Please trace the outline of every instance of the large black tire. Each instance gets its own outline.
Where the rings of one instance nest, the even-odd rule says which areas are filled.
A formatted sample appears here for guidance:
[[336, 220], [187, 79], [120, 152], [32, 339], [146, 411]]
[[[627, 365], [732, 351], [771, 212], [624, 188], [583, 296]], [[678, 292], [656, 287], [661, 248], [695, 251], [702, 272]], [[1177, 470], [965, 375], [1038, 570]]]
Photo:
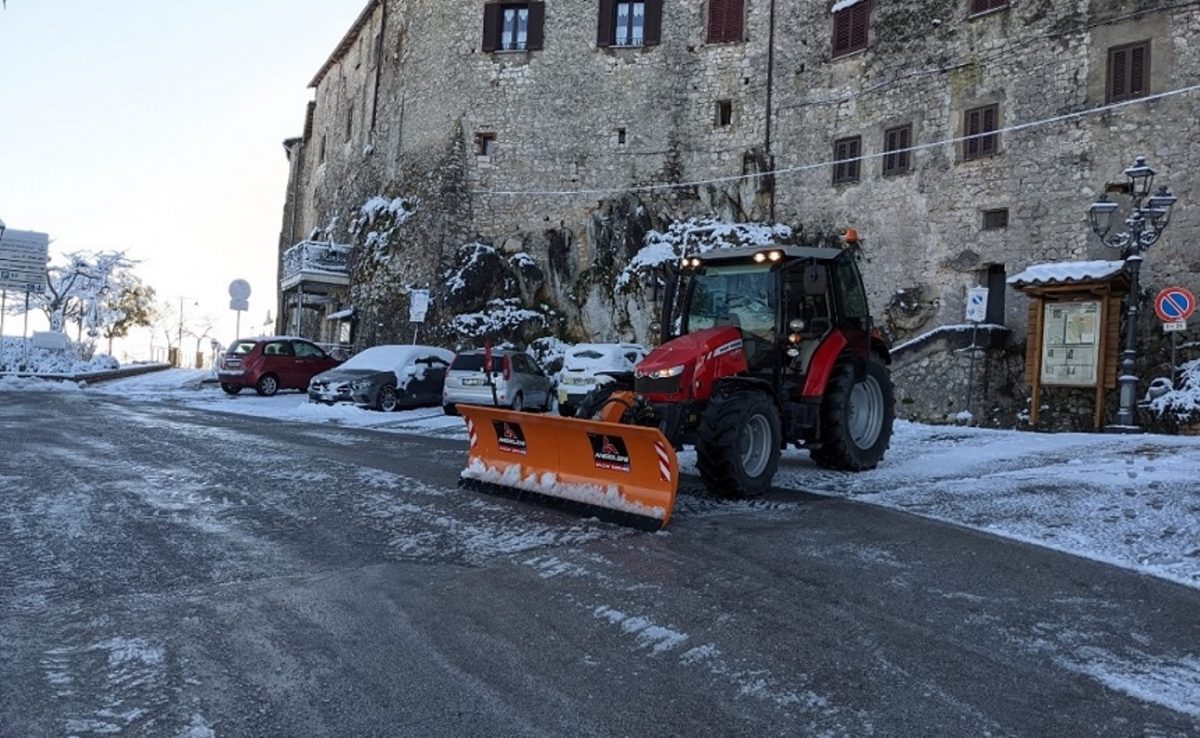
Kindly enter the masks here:
[[226, 393], [230, 395], [237, 395], [244, 388], [240, 385], [236, 385], [227, 383], [221, 383], [221, 389]]
[[395, 385], [389, 383], [380, 388], [377, 394], [375, 406], [376, 409], [383, 412], [390, 412], [396, 410], [399, 404], [399, 400]]
[[781, 425], [778, 410], [773, 400], [765, 392], [744, 388], [715, 396], [701, 416], [697, 445], [697, 464], [702, 480], [710, 491], [719, 496], [741, 498], [761, 495], [769, 489], [778, 466], [781, 446]]
[[272, 396], [276, 394], [279, 388], [278, 378], [271, 374], [266, 374], [259, 379], [256, 385], [256, 392], [261, 396]]
[[448, 416], [457, 416], [460, 414], [455, 403], [447, 403], [442, 405], [444, 414]]
[[856, 382], [853, 361], [847, 360], [839, 361], [831, 375], [821, 407], [821, 445], [811, 452], [812, 459], [822, 467], [848, 471], [860, 471], [872, 469], [881, 461], [889, 445], [894, 421], [894, 393], [889, 371], [881, 362], [873, 357], [867, 361], [862, 381]]
[[524, 398], [522, 392], [518, 391], [513, 397], [510, 406], [511, 409], [516, 412], [522, 412], [524, 409]]

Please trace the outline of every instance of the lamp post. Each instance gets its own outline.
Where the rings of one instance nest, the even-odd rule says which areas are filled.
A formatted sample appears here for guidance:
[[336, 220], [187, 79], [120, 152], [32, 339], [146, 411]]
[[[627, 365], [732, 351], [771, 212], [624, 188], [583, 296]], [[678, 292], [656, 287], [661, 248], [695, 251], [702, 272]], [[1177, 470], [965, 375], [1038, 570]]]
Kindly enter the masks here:
[[1129, 193], [1133, 202], [1129, 214], [1124, 220], [1125, 230], [1112, 233], [1112, 220], [1119, 207], [1103, 193], [1089, 208], [1088, 216], [1091, 229], [1107, 247], [1118, 249], [1130, 279], [1130, 290], [1126, 299], [1126, 319], [1124, 345], [1119, 364], [1119, 406], [1114, 422], [1105, 429], [1111, 432], [1136, 432], [1140, 430], [1136, 418], [1136, 400], [1138, 380], [1136, 373], [1136, 328], [1138, 312], [1139, 276], [1144, 251], [1157, 242], [1169, 223], [1171, 210], [1177, 199], [1164, 185], [1151, 195], [1155, 171], [1148, 165], [1145, 157], [1138, 156], [1133, 164], [1122, 172], [1128, 179]]

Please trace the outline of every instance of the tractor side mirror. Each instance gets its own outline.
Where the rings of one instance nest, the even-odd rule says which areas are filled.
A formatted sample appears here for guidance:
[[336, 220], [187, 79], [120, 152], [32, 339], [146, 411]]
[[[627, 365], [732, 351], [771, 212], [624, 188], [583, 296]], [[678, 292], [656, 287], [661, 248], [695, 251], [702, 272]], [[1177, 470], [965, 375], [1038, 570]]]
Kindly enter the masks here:
[[803, 274], [802, 292], [804, 296], [824, 296], [827, 292], [827, 287], [828, 271], [822, 266], [813, 264], [805, 267]]

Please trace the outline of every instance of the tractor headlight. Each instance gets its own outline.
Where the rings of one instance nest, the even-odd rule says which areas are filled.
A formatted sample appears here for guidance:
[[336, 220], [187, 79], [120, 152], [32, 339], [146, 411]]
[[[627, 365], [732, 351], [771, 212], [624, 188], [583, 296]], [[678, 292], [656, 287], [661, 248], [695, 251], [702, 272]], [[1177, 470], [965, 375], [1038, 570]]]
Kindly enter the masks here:
[[679, 365], [650, 372], [647, 376], [654, 379], [664, 379], [674, 377], [680, 375], [684, 371], [685, 365]]

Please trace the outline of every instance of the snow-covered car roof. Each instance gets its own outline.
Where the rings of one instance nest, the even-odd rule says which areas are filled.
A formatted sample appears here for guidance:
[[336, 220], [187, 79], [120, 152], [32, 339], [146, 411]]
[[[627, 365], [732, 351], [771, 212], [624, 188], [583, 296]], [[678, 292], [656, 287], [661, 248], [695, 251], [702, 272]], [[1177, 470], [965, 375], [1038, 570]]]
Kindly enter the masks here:
[[579, 369], [618, 369], [631, 368], [632, 364], [625, 358], [625, 354], [632, 352], [646, 354], [646, 349], [639, 344], [629, 343], [591, 343], [587, 344], [578, 344], [568, 349], [564, 354], [564, 368]]
[[442, 359], [448, 363], [454, 359], [453, 352], [437, 347], [418, 345], [380, 345], [365, 349], [351, 357], [337, 368], [342, 369], [371, 369], [381, 371], [394, 371], [403, 367], [419, 355], [432, 355]]

